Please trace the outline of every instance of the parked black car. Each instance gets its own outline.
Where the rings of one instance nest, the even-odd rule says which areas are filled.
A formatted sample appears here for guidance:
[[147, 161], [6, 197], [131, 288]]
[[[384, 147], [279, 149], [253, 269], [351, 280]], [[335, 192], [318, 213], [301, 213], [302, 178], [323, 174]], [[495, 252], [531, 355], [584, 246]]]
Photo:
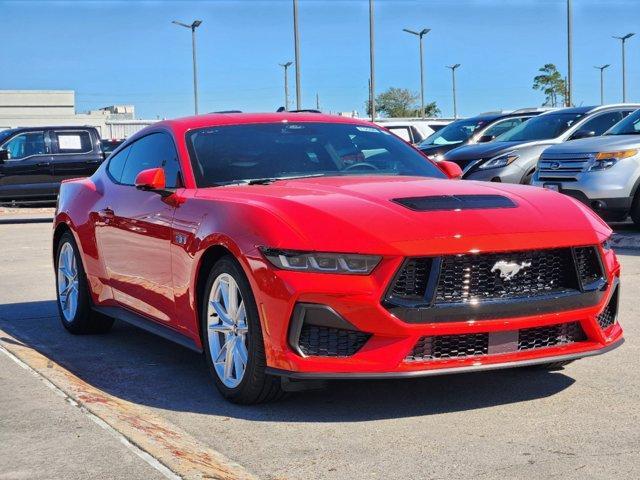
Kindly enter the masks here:
[[34, 127], [10, 129], [0, 132], [0, 203], [16, 203], [21, 204], [44, 203], [55, 201], [60, 183], [64, 179], [91, 176], [104, 159], [99, 134], [95, 127], [82, 127]]
[[416, 146], [432, 160], [439, 160], [443, 154], [455, 148], [465, 145], [490, 142], [503, 133], [512, 129], [529, 119], [545, 111], [545, 109], [533, 108], [527, 108], [513, 111], [508, 113], [488, 113], [452, 122], [434, 133]]

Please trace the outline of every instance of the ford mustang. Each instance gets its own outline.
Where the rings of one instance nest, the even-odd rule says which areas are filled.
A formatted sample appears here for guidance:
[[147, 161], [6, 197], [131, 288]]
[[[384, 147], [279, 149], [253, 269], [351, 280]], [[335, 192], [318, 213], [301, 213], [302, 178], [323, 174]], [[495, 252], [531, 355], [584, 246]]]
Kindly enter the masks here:
[[313, 380], [411, 377], [527, 366], [557, 369], [573, 360], [609, 351], [623, 343], [623, 332], [617, 320], [620, 265], [608, 242], [612, 230], [585, 206], [556, 192], [531, 187], [459, 180], [460, 168], [447, 162], [433, 163], [403, 140], [368, 122], [313, 113], [215, 114], [159, 122], [142, 130], [118, 147], [91, 177], [63, 182], [54, 221], [53, 248], [59, 313], [65, 329], [75, 334], [107, 332], [117, 318], [204, 354], [213, 380], [225, 399], [244, 404], [268, 401]]

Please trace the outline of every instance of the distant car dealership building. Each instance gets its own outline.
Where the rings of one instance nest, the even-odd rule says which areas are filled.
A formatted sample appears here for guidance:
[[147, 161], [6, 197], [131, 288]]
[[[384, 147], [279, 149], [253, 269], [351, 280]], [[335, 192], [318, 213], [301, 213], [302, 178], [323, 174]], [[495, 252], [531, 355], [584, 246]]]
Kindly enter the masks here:
[[71, 90], [0, 90], [0, 131], [9, 128], [38, 126], [43, 125], [76, 126], [92, 126], [97, 128], [103, 139], [118, 139], [125, 138], [157, 120], [135, 120], [135, 110], [133, 105], [113, 105], [83, 113], [76, 113], [75, 96], [75, 91]]

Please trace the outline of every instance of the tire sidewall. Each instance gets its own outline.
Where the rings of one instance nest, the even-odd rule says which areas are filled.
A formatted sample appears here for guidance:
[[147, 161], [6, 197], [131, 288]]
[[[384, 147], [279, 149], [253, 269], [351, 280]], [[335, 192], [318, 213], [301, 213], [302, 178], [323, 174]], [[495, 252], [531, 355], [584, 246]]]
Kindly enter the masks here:
[[[209, 272], [201, 303], [200, 310], [202, 340], [207, 366], [220, 392], [227, 398], [231, 399], [244, 396], [247, 390], [254, 388], [251, 381], [264, 375], [264, 350], [262, 333], [257, 306], [252, 290], [244, 272], [236, 260], [228, 255], [220, 259]], [[207, 320], [208, 310], [208, 302], [212, 287], [217, 277], [224, 273], [229, 274], [234, 278], [240, 290], [247, 314], [247, 323], [248, 327], [247, 340], [248, 362], [241, 382], [234, 388], [227, 387], [220, 379], [213, 364], [209, 343]]]

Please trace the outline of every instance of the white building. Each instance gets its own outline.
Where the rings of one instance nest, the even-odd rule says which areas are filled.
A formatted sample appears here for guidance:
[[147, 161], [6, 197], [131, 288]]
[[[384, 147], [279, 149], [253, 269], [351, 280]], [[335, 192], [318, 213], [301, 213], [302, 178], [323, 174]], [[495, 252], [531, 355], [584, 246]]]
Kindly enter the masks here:
[[134, 105], [114, 105], [83, 113], [76, 113], [75, 102], [75, 92], [71, 90], [0, 90], [0, 131], [9, 128], [35, 126], [93, 126], [97, 128], [103, 138], [125, 138], [139, 130], [155, 122], [157, 120], [136, 120]]

